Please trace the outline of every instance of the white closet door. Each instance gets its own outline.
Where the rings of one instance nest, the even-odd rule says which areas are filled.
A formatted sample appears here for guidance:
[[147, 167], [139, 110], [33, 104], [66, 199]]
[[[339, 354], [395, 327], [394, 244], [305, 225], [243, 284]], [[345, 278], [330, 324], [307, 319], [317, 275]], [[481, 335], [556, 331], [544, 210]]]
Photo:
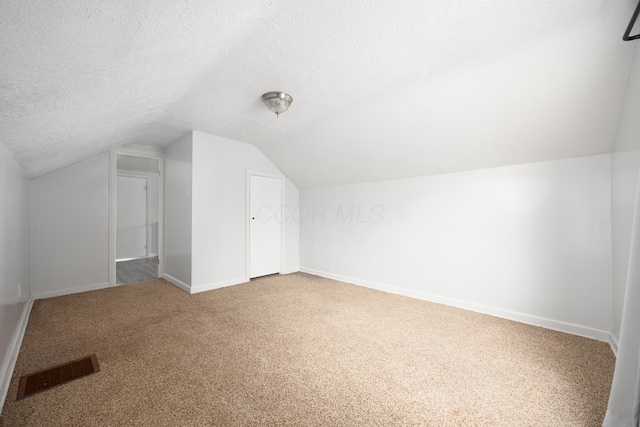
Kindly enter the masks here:
[[147, 256], [147, 178], [123, 176], [117, 176], [116, 195], [116, 260], [144, 257]]
[[278, 178], [250, 175], [250, 225], [249, 229], [250, 237], [250, 277], [252, 278], [280, 272], [282, 240], [280, 219], [282, 200], [282, 181]]

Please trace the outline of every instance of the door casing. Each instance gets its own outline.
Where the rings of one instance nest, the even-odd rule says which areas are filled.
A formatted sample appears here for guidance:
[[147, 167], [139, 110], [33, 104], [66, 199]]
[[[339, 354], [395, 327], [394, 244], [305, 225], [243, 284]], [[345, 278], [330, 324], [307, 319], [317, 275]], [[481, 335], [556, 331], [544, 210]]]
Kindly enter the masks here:
[[158, 276], [162, 277], [164, 266], [164, 176], [164, 153], [159, 151], [149, 151], [145, 149], [123, 148], [110, 149], [109, 164], [109, 229], [108, 274], [109, 286], [116, 286], [116, 187], [117, 165], [117, 154], [147, 158], [157, 159], [159, 163], [158, 196], [158, 264]]

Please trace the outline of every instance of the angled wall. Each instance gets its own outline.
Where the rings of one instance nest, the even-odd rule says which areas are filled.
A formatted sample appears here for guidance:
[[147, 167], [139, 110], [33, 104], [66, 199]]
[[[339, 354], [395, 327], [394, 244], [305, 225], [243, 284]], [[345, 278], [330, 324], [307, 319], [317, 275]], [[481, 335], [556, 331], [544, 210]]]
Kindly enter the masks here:
[[32, 229], [31, 236], [32, 260], [31, 269], [32, 291], [36, 299], [108, 287], [109, 209], [109, 153], [104, 154], [70, 166], [31, 181], [32, 207], [31, 211]]
[[[250, 170], [282, 175], [279, 169], [261, 152], [253, 145], [197, 131], [192, 131], [167, 147], [165, 161], [165, 272], [164, 277], [187, 292], [195, 293], [249, 281], [246, 268], [246, 173]], [[287, 215], [284, 222], [284, 272], [298, 271], [299, 236], [298, 223], [294, 221], [293, 215]], [[292, 212], [298, 208], [299, 191], [293, 183], [285, 178], [285, 211]]]
[[[246, 178], [247, 170], [264, 172], [282, 175], [281, 171], [260, 151], [253, 145], [201, 132], [193, 131], [193, 278], [192, 287], [195, 292], [248, 281], [246, 270]], [[294, 222], [292, 217], [287, 217], [284, 224], [284, 264], [289, 271], [298, 271], [297, 257], [298, 249], [297, 230], [298, 224]], [[289, 180], [285, 178], [285, 205], [291, 212], [297, 207], [298, 189]]]
[[600, 339], [607, 341], [611, 327], [610, 154], [391, 181], [385, 181], [301, 190], [300, 270], [362, 285], [452, 305]]

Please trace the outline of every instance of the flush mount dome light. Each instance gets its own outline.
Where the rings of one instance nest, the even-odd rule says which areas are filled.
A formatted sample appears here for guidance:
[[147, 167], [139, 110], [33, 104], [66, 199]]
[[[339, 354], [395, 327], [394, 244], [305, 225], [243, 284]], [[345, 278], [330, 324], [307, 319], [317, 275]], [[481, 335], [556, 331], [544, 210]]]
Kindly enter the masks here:
[[282, 92], [269, 92], [262, 95], [262, 99], [265, 104], [269, 110], [273, 112], [278, 116], [286, 111], [294, 100], [290, 95]]

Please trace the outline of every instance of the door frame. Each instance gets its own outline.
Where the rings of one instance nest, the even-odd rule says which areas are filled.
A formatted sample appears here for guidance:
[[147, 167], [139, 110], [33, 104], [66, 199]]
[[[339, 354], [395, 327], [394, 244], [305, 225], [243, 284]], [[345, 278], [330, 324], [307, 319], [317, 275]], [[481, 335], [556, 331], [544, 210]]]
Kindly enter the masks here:
[[[146, 213], [145, 226], [145, 235], [146, 257], [150, 257], [150, 244], [149, 221], [149, 198], [149, 177], [142, 173], [137, 173], [132, 171], [120, 172], [116, 171], [116, 182], [118, 177], [126, 177], [144, 179], [145, 181], [145, 195], [146, 199], [145, 204]], [[117, 190], [115, 195], [116, 199], [116, 213], [117, 211]], [[117, 213], [116, 215], [116, 239], [117, 237]], [[116, 253], [116, 262], [118, 261], [117, 256], [117, 250]], [[116, 250], [117, 248], [117, 238], [116, 240]], [[127, 260], [125, 259], [121, 259], [120, 261]], [[117, 188], [117, 182], [116, 185]]]
[[250, 180], [251, 176], [265, 177], [279, 179], [281, 183], [280, 212], [281, 238], [280, 269], [279, 274], [283, 274], [284, 266], [285, 240], [283, 210], [285, 198], [285, 183], [284, 176], [285, 175], [246, 169], [246, 176], [245, 229], [245, 246], [246, 250], [245, 259], [245, 276], [248, 282], [250, 279], [250, 223], [251, 219], [250, 208], [250, 200], [251, 192]]
[[114, 148], [109, 151], [109, 236], [108, 259], [108, 274], [109, 286], [116, 286], [116, 192], [117, 158], [117, 154], [155, 159], [159, 161], [158, 200], [158, 276], [161, 277], [164, 271], [164, 153], [161, 151], [152, 151], [158, 147], [149, 147], [149, 149], [123, 148]]

